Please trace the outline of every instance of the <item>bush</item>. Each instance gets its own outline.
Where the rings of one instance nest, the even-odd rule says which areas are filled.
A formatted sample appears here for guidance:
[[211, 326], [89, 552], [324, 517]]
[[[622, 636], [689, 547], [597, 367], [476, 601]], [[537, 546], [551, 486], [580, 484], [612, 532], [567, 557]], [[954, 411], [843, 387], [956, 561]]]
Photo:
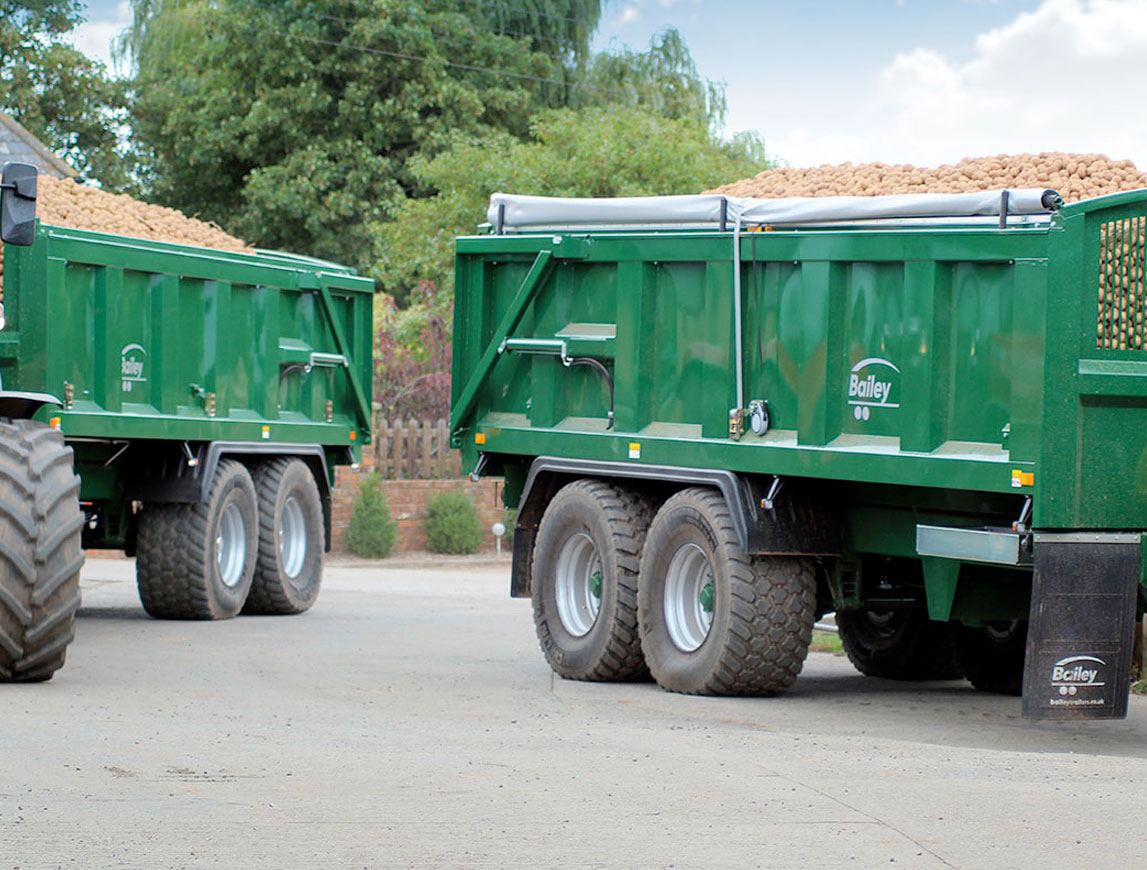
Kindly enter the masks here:
[[429, 498], [425, 526], [429, 547], [433, 552], [448, 554], [470, 554], [476, 552], [482, 541], [482, 531], [479, 517], [469, 497], [462, 490], [455, 490]]
[[377, 472], [366, 476], [360, 486], [360, 494], [354, 503], [346, 537], [346, 544], [352, 552], [364, 558], [379, 559], [388, 556], [396, 540], [397, 523], [392, 521], [388, 504], [380, 489], [382, 478]]

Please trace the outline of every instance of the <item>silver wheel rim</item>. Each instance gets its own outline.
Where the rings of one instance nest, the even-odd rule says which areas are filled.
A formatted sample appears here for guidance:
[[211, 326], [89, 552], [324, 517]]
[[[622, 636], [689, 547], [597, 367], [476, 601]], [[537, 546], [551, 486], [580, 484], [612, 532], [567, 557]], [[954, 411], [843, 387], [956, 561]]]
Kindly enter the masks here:
[[303, 510], [297, 499], [292, 496], [287, 498], [282, 508], [278, 530], [278, 545], [283, 572], [289, 578], [297, 578], [302, 570], [307, 550], [307, 536]]
[[235, 503], [231, 502], [224, 507], [219, 522], [216, 540], [216, 559], [220, 577], [224, 585], [230, 588], [237, 587], [242, 579], [246, 558], [246, 529], [242, 513]]
[[712, 569], [708, 556], [697, 544], [689, 543], [682, 546], [674, 553], [666, 573], [664, 603], [663, 607], [666, 626], [671, 640], [678, 649], [684, 652], [694, 652], [704, 643], [711, 630], [715, 598], [715, 588]]
[[555, 581], [556, 602], [559, 618], [564, 629], [572, 636], [581, 637], [589, 633], [595, 623], [600, 610], [602, 579], [602, 565], [595, 546], [591, 538], [586, 533], [578, 533], [571, 536], [563, 545], [558, 557]]

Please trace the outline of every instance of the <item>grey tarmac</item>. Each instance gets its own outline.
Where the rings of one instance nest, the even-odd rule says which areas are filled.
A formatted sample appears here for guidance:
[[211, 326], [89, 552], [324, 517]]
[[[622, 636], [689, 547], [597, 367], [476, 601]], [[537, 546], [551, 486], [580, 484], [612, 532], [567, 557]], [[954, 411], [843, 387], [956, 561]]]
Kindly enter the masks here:
[[529, 602], [508, 598], [508, 561], [427, 559], [334, 563], [314, 610], [300, 617], [247, 617], [221, 622], [172, 622], [147, 619], [136, 596], [132, 561], [90, 559], [83, 572], [84, 601], [67, 664], [48, 684], [0, 686], [0, 869], [79, 868], [841, 868], [1121, 868], [1147, 862], [1147, 698], [1133, 697], [1126, 721], [1064, 725], [1021, 721], [1019, 699], [980, 694], [963, 682], [904, 684], [863, 678], [841, 657], [812, 653], [799, 680], [785, 696], [768, 699], [700, 698], [665, 693], [651, 683], [591, 684], [555, 679], [537, 647]]

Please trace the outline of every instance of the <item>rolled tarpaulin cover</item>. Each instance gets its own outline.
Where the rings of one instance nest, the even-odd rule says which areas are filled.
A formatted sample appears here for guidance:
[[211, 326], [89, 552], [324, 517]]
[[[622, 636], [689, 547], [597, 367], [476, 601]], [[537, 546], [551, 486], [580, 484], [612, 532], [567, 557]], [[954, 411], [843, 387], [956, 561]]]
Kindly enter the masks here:
[[[905, 218], [964, 217], [999, 215], [1003, 190], [953, 194], [924, 193], [866, 197], [855, 196], [764, 199], [725, 197], [715, 194], [668, 196], [596, 198], [544, 197], [494, 193], [486, 216], [491, 225], [517, 230], [559, 226], [677, 226], [718, 224], [724, 207], [729, 224], [740, 217], [742, 224], [775, 225]], [[1049, 214], [1051, 210], [1048, 205], [1055, 197], [1054, 192], [1042, 188], [1008, 190], [1007, 213], [1019, 215]]]

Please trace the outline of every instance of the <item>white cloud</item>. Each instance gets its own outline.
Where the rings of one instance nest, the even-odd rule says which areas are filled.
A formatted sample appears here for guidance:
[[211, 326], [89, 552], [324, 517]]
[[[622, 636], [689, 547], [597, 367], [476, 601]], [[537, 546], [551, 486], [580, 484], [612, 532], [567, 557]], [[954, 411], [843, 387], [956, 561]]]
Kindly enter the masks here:
[[960, 157], [1001, 152], [1052, 150], [1100, 151], [1116, 158], [1131, 156], [1147, 169], [1147, 121], [1134, 109], [1135, 95], [1147, 92], [1147, 0], [1047, 0], [1039, 8], [976, 38], [973, 57], [962, 65], [934, 51], [920, 49], [897, 55], [881, 74], [877, 104], [889, 120], [885, 141], [903, 138], [913, 143], [909, 150], [956, 160]]
[[640, 21], [642, 17], [640, 9], [634, 5], [629, 5], [623, 11], [621, 17], [621, 21], [626, 24]]
[[114, 38], [131, 23], [130, 3], [125, 1], [115, 5], [113, 17], [86, 21], [73, 30], [70, 36], [75, 47], [90, 57], [104, 63], [109, 71], [113, 71], [113, 62], [111, 56], [111, 45]]
[[1114, 159], [1130, 158], [1147, 170], [1147, 120], [1138, 97], [1147, 92], [1147, 0], [1046, 0], [1038, 8], [975, 38], [970, 57], [964, 61], [936, 49], [916, 48], [896, 54], [879, 73], [874, 91], [858, 104], [841, 107], [836, 117], [803, 129], [774, 130], [769, 149], [796, 165], [874, 160], [934, 165], [972, 156], [1053, 150], [1103, 153]]

